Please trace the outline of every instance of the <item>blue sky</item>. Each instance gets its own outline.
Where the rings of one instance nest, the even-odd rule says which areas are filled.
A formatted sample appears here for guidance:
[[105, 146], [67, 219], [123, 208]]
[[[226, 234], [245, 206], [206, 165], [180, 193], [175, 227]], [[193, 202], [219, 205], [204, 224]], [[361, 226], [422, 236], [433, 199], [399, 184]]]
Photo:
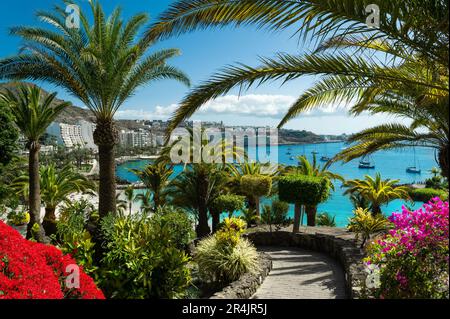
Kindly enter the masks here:
[[[183, 53], [169, 62], [180, 68], [189, 75], [195, 86], [226, 65], [240, 62], [255, 66], [258, 64], [258, 56], [270, 57], [279, 52], [296, 53], [309, 52], [312, 48], [311, 44], [301, 42], [288, 31], [275, 33], [250, 27], [236, 29], [231, 28], [204, 30], [165, 40], [155, 45], [155, 49], [164, 48], [179, 48]], [[222, 121], [228, 125], [276, 125], [291, 102], [313, 83], [314, 77], [305, 77], [280, 86], [280, 83], [272, 82], [245, 92], [238, 98], [237, 91], [232, 91], [228, 95], [210, 103], [192, 119]], [[188, 93], [188, 88], [173, 81], [163, 81], [141, 88], [122, 108], [116, 117], [132, 119], [142, 118], [151, 119], [167, 119], [178, 103]], [[21, 43], [19, 39], [8, 34], [8, 29], [13, 26], [22, 25], [34, 25], [38, 23], [34, 15], [37, 10], [51, 10], [55, 4], [62, 4], [60, 0], [16, 0], [14, 1], [0, 1], [0, 57], [5, 57], [17, 53]], [[362, 116], [355, 118], [347, 116], [343, 110], [327, 110], [313, 113], [290, 122], [285, 128], [304, 129], [321, 134], [351, 133], [390, 120], [382, 116]], [[117, 5], [121, 6], [125, 18], [140, 12], [149, 13], [152, 22], [173, 0], [100, 0], [108, 14]], [[58, 92], [60, 98], [72, 101], [75, 105], [83, 106], [81, 102], [68, 95], [63, 90], [42, 83], [38, 83], [46, 89]], [[86, 0], [79, 1], [83, 10], [87, 4]]]

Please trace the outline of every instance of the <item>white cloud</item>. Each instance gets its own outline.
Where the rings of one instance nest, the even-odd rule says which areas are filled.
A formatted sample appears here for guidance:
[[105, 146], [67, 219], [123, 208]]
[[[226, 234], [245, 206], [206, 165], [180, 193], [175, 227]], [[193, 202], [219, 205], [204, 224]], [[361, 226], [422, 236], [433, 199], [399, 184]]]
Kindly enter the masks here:
[[[202, 106], [195, 114], [198, 115], [231, 115], [249, 117], [276, 118], [278, 119], [282, 117], [296, 99], [296, 97], [284, 95], [249, 94], [240, 96], [234, 95], [227, 95], [211, 101]], [[126, 119], [167, 119], [177, 110], [178, 104], [172, 104], [168, 106], [156, 106], [153, 111], [147, 111], [143, 109], [138, 110], [136, 109], [121, 110], [117, 112], [117, 118]], [[304, 115], [309, 117], [318, 116], [336, 115], [345, 113], [345, 109], [330, 106], [305, 113]]]

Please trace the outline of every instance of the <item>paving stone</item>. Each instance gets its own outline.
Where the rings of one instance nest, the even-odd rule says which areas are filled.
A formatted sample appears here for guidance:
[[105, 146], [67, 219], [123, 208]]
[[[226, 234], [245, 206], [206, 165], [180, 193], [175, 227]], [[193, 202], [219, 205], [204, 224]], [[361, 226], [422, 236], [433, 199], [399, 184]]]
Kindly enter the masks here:
[[333, 259], [321, 253], [297, 248], [275, 247], [259, 247], [258, 249], [265, 252], [271, 256], [273, 263], [273, 268], [263, 283], [252, 297], [252, 299], [339, 299], [346, 298], [345, 287], [345, 279], [344, 272], [339, 264]]

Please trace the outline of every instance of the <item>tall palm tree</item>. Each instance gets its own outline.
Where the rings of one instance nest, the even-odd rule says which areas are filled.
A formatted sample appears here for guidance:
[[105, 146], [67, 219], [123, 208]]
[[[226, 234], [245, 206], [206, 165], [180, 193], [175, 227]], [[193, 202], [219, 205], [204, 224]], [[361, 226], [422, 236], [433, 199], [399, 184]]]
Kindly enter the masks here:
[[[96, 187], [95, 183], [94, 183], [81, 174], [77, 173], [69, 166], [64, 167], [59, 171], [54, 164], [40, 168], [40, 175], [41, 197], [42, 201], [45, 205], [45, 215], [43, 225], [46, 235], [49, 236], [56, 233], [56, 217], [55, 213], [57, 206], [63, 202], [69, 201], [68, 196], [75, 193], [92, 193]], [[20, 191], [29, 187], [29, 176], [23, 176], [16, 179], [11, 187]]]
[[167, 60], [179, 54], [178, 49], [166, 49], [147, 54], [154, 43], [147, 38], [138, 36], [140, 30], [148, 21], [147, 14], [138, 14], [125, 21], [121, 18], [121, 10], [116, 8], [108, 18], [97, 0], [89, 0], [93, 20], [92, 24], [83, 11], [80, 12], [80, 28], [71, 28], [66, 25], [67, 14], [63, 8], [59, 7], [53, 12], [38, 12], [37, 16], [42, 21], [48, 24], [55, 29], [36, 27], [17, 27], [12, 29], [10, 33], [21, 37], [26, 43], [22, 54], [0, 61], [0, 78], [41, 80], [60, 86], [80, 100], [92, 111], [96, 118], [96, 128], [94, 132], [94, 141], [99, 148], [99, 167], [100, 171], [99, 196], [99, 214], [101, 218], [116, 210], [116, 192], [114, 151], [118, 141], [118, 131], [112, 118], [127, 99], [141, 86], [158, 80], [174, 79], [189, 86], [189, 79], [185, 74], [176, 68], [167, 64]]
[[28, 173], [29, 179], [29, 194], [28, 194], [30, 214], [30, 221], [28, 229], [27, 236], [31, 238], [31, 229], [35, 223], [39, 225], [40, 230], [37, 234], [37, 241], [43, 241], [45, 236], [41, 221], [41, 205], [39, 169], [39, 151], [41, 146], [39, 141], [49, 125], [53, 122], [61, 111], [70, 104], [69, 102], [59, 103], [55, 102], [56, 92], [45, 97], [37, 86], [29, 86], [21, 85], [16, 92], [9, 88], [5, 92], [0, 94], [0, 102], [9, 106], [15, 116], [15, 122], [21, 132], [25, 137], [27, 141], [26, 147], [29, 151]]
[[368, 175], [366, 175], [364, 180], [357, 179], [353, 180], [349, 180], [343, 185], [348, 189], [343, 193], [346, 195], [359, 194], [371, 203], [371, 210], [373, 214], [382, 214], [381, 206], [395, 199], [400, 199], [411, 200], [408, 193], [408, 188], [404, 186], [395, 186], [400, 180], [382, 180], [380, 172], [374, 178]]
[[130, 170], [135, 173], [148, 189], [152, 192], [153, 210], [156, 211], [158, 207], [164, 205], [166, 200], [166, 194], [165, 192], [170, 182], [170, 178], [173, 174], [173, 170], [172, 166], [164, 162], [160, 161], [159, 162], [152, 164], [147, 165], [143, 170], [136, 169]]
[[[297, 156], [298, 166], [290, 166], [285, 169], [285, 173], [290, 174], [294, 173], [304, 175], [325, 178], [329, 180], [330, 188], [334, 190], [335, 188], [333, 181], [338, 180], [344, 183], [344, 179], [341, 175], [332, 172], [328, 169], [333, 162], [329, 161], [322, 166], [318, 164], [316, 154], [313, 154], [313, 159], [312, 163], [308, 160], [306, 156]], [[307, 217], [307, 222], [308, 226], [315, 226], [316, 222], [317, 206], [311, 206], [307, 205], [309, 206], [305, 206], [305, 210]], [[297, 218], [301, 209], [298, 204], [295, 204], [294, 211], [296, 212]]]
[[[367, 1], [363, 0], [340, 1], [314, 0], [295, 1], [275, 0], [180, 0], [171, 6], [147, 32], [147, 38], [160, 39], [199, 29], [229, 25], [240, 26], [251, 25], [277, 31], [289, 28], [300, 35], [309, 36], [320, 44], [313, 53], [300, 56], [280, 53], [273, 58], [263, 58], [257, 67], [241, 65], [227, 67], [193, 90], [181, 103], [173, 118], [170, 129], [174, 128], [182, 121], [189, 117], [206, 102], [228, 92], [235, 87], [246, 89], [253, 85], [259, 85], [271, 80], [280, 80], [284, 83], [306, 75], [319, 75], [319, 81], [299, 97], [289, 110], [279, 126], [304, 112], [321, 106], [355, 104], [352, 114], [361, 113], [371, 104], [383, 99], [389, 99], [393, 102], [403, 104], [402, 96], [406, 91], [413, 100], [415, 108], [426, 106], [433, 108], [437, 106], [446, 108], [448, 118], [449, 68], [448, 60], [449, 30], [448, 0], [406, 0], [376, 1], [380, 14], [379, 25], [368, 24]], [[375, 128], [378, 133], [387, 127], [388, 133], [379, 141], [371, 144], [361, 143], [359, 153], [367, 146], [367, 153], [381, 149], [416, 145], [422, 143], [428, 145], [433, 139], [433, 147], [438, 149], [438, 162], [448, 178], [448, 119], [423, 134], [416, 131], [417, 126], [407, 127], [398, 125]], [[400, 133], [393, 136], [397, 127], [401, 129]], [[420, 126], [424, 126], [423, 118], [419, 117]]]

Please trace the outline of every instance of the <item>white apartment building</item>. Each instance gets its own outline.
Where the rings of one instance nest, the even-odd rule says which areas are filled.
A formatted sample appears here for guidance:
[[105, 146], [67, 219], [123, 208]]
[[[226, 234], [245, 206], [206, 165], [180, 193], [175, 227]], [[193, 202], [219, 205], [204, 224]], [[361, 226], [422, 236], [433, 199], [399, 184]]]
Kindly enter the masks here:
[[68, 148], [73, 148], [78, 146], [95, 150], [97, 150], [97, 146], [95, 144], [93, 140], [93, 133], [95, 129], [95, 124], [85, 121], [80, 121], [78, 124], [74, 125], [63, 123], [52, 123], [47, 130], [47, 133], [53, 136], [55, 136], [59, 144], [62, 144]]
[[128, 130], [124, 130], [120, 131], [119, 135], [120, 143], [121, 145], [131, 147], [139, 147], [152, 146], [153, 144], [152, 136], [151, 132], [143, 129], [139, 129], [141, 130], [134, 131]]

